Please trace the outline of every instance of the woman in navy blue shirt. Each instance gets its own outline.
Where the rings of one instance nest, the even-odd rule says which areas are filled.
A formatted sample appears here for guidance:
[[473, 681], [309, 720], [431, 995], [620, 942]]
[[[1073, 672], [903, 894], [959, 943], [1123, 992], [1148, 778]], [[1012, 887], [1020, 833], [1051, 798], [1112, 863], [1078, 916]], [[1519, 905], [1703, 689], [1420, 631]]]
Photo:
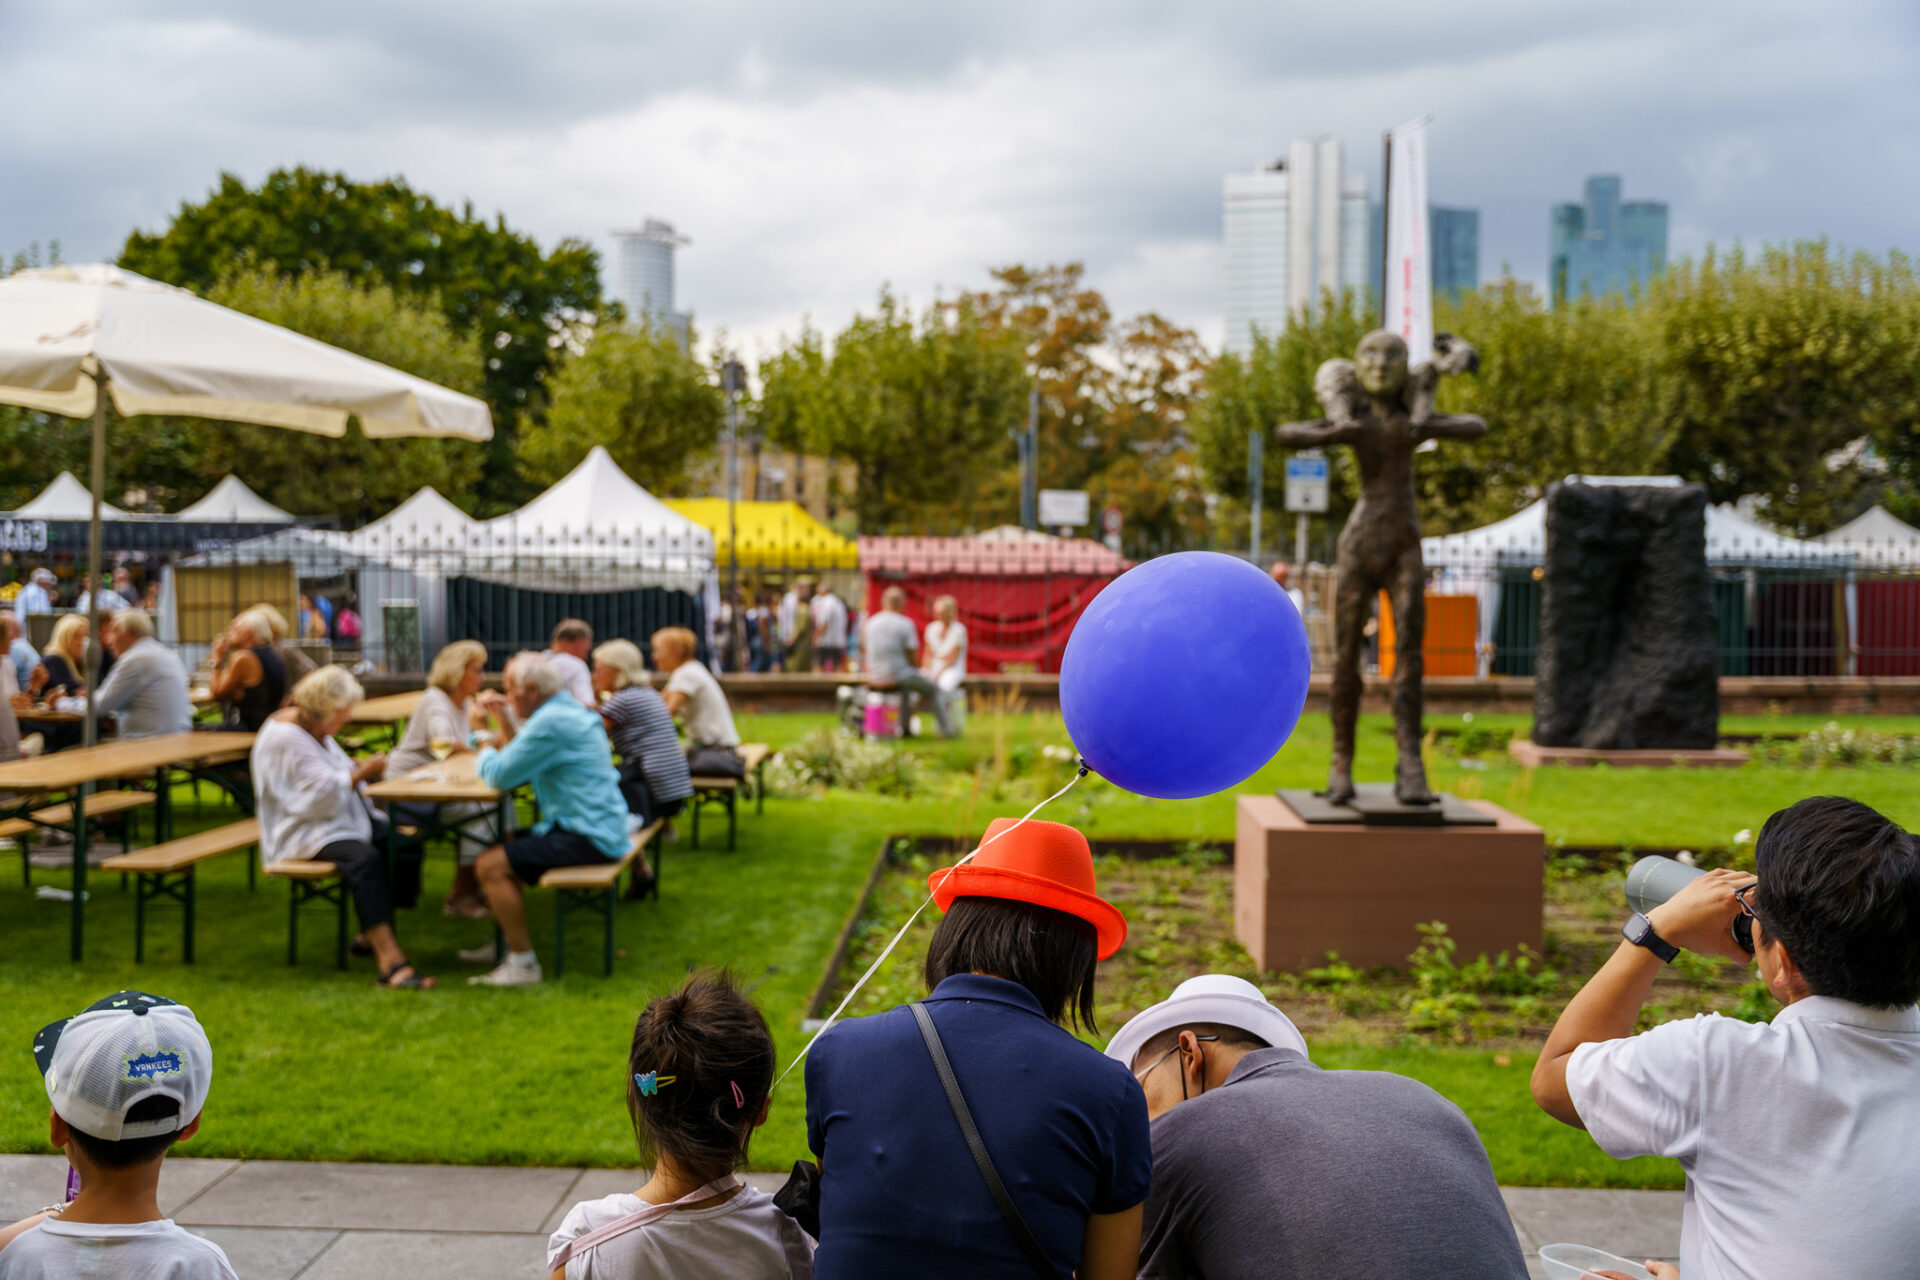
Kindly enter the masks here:
[[[1046, 1255], [1050, 1274], [1092, 1280], [1126, 1280], [1136, 1274], [1143, 1202], [1151, 1180], [1150, 1138], [1143, 1094], [1126, 1069], [1065, 1030], [1066, 1017], [1091, 1030], [1096, 962], [1118, 951], [1127, 929], [1121, 912], [1097, 896], [1090, 847], [1078, 830], [1054, 822], [995, 821], [973, 862], [930, 876], [936, 903], [946, 914], [934, 934], [926, 960], [927, 1006], [972, 1117], [1015, 1207]], [[821, 1159], [819, 1280], [877, 1276], [958, 1277], [1033, 1275], [1036, 1270], [997, 1206], [965, 1142], [910, 1006], [837, 1025], [813, 1045], [806, 1067], [809, 1142]]]

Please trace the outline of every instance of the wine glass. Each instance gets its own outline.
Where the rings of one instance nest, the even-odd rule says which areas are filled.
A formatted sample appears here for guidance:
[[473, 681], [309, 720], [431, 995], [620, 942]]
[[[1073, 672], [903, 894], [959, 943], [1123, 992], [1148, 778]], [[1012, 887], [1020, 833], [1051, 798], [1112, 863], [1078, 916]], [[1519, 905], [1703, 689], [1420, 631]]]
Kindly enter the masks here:
[[[428, 746], [429, 752], [436, 761], [442, 763], [449, 757], [457, 745], [455, 740], [449, 737], [431, 737]], [[444, 771], [436, 770], [433, 776], [436, 780], [444, 780]]]

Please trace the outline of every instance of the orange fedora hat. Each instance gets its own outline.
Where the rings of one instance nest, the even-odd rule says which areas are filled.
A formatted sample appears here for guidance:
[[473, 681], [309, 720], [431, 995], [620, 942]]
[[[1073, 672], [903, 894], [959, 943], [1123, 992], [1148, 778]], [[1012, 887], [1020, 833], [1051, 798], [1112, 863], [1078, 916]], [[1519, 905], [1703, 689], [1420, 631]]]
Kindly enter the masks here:
[[1085, 919], [1097, 928], [1097, 956], [1104, 960], [1117, 952], [1127, 936], [1127, 922], [1121, 910], [1098, 896], [1091, 852], [1086, 836], [1071, 826], [1053, 822], [1004, 818], [993, 821], [981, 841], [983, 847], [970, 863], [933, 872], [928, 878], [935, 902], [944, 913], [954, 898], [965, 896], [1003, 898], [1051, 908]]

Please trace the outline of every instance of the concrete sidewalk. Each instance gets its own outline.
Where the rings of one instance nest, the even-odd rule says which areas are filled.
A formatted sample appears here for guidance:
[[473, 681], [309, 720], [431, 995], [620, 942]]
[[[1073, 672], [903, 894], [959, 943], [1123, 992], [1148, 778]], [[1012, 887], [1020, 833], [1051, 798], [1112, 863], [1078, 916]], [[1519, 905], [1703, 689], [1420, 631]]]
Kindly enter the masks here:
[[[395, 1276], [418, 1280], [523, 1280], [544, 1275], [545, 1241], [574, 1202], [636, 1188], [645, 1177], [624, 1170], [308, 1163], [181, 1158], [166, 1161], [161, 1182], [161, 1208], [182, 1225], [222, 1245], [242, 1280], [339, 1280]], [[1542, 1244], [1566, 1241], [1595, 1245], [1635, 1260], [1678, 1256], [1682, 1192], [1508, 1188], [1503, 1192], [1534, 1275], [1541, 1275], [1532, 1253]], [[16, 1220], [64, 1196], [66, 1161], [62, 1156], [0, 1155], [0, 1223]], [[750, 1180], [770, 1192], [784, 1182], [784, 1174], [753, 1174]]]

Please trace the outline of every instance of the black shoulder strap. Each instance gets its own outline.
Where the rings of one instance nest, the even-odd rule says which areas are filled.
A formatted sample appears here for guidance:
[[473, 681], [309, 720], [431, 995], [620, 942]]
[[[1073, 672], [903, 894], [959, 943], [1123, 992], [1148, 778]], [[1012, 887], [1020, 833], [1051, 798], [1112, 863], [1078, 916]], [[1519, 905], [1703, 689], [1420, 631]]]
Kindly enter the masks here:
[[995, 1202], [1021, 1250], [1037, 1272], [1050, 1277], [1059, 1276], [1059, 1267], [1052, 1261], [1025, 1222], [1001, 1179], [971, 1115], [930, 1014], [924, 1003], [915, 1001], [911, 1007], [953, 1112], [977, 1166]]

